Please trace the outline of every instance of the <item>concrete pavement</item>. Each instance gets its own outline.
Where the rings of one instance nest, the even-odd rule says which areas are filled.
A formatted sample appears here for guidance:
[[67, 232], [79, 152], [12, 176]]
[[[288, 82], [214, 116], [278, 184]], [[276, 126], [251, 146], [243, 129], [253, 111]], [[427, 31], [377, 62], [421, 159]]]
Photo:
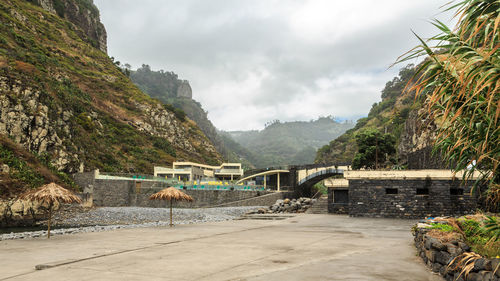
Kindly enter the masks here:
[[[412, 280], [444, 280], [430, 272], [416, 254], [410, 232], [412, 221], [383, 219], [350, 218], [346, 216], [301, 214], [291, 218], [273, 221], [253, 220], [231, 221], [191, 225], [181, 225], [171, 228], [153, 228], [129, 229], [105, 232], [57, 236], [50, 239], [12, 240], [0, 241], [0, 280], [219, 280]], [[37, 265], [45, 270], [34, 270]]]

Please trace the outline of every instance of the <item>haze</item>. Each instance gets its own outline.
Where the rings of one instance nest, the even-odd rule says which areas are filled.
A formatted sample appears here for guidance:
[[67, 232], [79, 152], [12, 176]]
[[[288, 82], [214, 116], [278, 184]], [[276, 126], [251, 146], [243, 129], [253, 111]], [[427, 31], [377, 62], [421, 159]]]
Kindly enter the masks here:
[[180, 78], [189, 80], [193, 91], [193, 98], [199, 101], [209, 113], [209, 118], [218, 129], [229, 130], [261, 129], [267, 121], [278, 119], [284, 121], [315, 119], [319, 116], [333, 115], [339, 119], [353, 120], [366, 115], [373, 103], [380, 100], [380, 92], [387, 81], [392, 79], [403, 65], [388, 69], [397, 57], [418, 43], [411, 30], [424, 37], [435, 34], [435, 28], [427, 21], [436, 17], [448, 23], [452, 17], [448, 14], [436, 14], [447, 1], [424, 0], [418, 1], [282, 1], [258, 0], [224, 1], [220, 0], [203, 1], [185, 0], [181, 1], [149, 0], [95, 0], [108, 33], [108, 53], [122, 63], [129, 63], [135, 68], [147, 63], [155, 70], [175, 71]]

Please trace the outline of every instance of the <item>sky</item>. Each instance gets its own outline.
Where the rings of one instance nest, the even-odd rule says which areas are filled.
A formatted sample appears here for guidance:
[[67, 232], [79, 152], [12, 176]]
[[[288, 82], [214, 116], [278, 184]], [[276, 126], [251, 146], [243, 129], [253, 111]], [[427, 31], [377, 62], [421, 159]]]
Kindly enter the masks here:
[[130, 0], [94, 0], [108, 35], [108, 54], [122, 63], [129, 63], [134, 69], [146, 63], [154, 70], [174, 71], [182, 79], [188, 80], [193, 90], [193, 99], [199, 101], [216, 127], [223, 130], [239, 130], [262, 129], [266, 123], [273, 120], [288, 121], [308, 121], [323, 116], [333, 116], [341, 120], [354, 120], [367, 115], [373, 103], [380, 101], [380, 94], [386, 83], [396, 76], [401, 65], [389, 68], [399, 56], [419, 44], [411, 30], [424, 37], [435, 35], [436, 30], [428, 21], [437, 18], [451, 25], [451, 15], [440, 13], [441, 8], [448, 0], [420, 0], [416, 1], [388, 0], [363, 0], [351, 1], [329, 0]]

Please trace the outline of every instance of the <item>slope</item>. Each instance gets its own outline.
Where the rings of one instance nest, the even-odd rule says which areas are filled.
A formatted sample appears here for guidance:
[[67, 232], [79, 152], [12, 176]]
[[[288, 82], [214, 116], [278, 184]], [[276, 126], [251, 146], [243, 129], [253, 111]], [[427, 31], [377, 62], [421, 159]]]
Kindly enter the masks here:
[[[86, 31], [60, 15], [59, 11], [53, 12], [55, 3], [67, 8], [78, 6], [80, 10], [88, 6], [92, 11], [81, 13], [98, 16], [98, 9], [88, 0], [71, 0], [43, 1], [45, 9], [28, 1], [14, 0], [0, 1], [0, 134], [8, 137], [34, 155], [46, 159], [56, 170], [68, 173], [96, 169], [108, 172], [152, 173], [153, 165], [166, 165], [177, 159], [191, 160], [205, 163], [223, 160], [214, 147], [193, 121], [177, 114], [167, 106], [141, 92], [102, 50], [106, 47], [86, 35], [93, 30]], [[2, 145], [2, 149], [10, 149]]]

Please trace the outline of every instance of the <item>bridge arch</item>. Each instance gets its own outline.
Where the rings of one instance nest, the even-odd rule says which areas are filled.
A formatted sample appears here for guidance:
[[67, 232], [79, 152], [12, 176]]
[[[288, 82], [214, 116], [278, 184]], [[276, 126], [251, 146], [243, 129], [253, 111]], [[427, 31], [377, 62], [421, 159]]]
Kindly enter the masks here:
[[328, 169], [321, 170], [314, 173], [310, 174], [303, 178], [297, 181], [297, 187], [309, 187], [325, 179], [336, 176], [341, 175], [343, 175], [344, 171], [343, 169], [333, 168], [326, 168]]

